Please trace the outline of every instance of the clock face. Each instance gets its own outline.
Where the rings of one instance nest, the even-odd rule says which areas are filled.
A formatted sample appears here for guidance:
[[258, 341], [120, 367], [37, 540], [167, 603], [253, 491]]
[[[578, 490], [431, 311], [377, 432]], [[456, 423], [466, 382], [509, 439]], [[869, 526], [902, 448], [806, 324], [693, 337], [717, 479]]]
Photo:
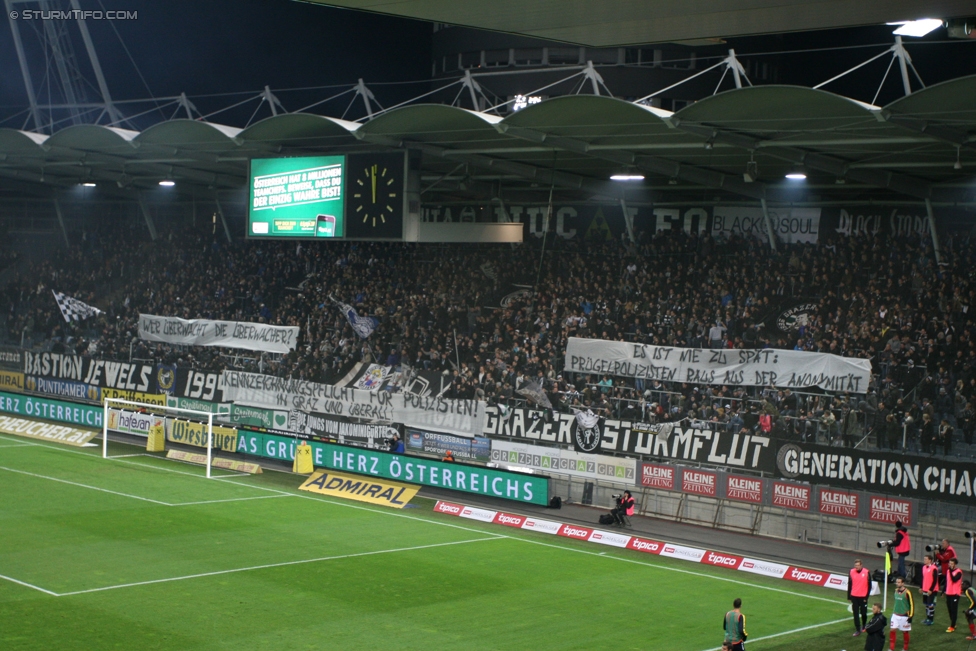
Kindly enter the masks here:
[[349, 155], [346, 221], [347, 227], [346, 236], [356, 238], [401, 239], [402, 235], [404, 191], [404, 175], [405, 159], [402, 153]]

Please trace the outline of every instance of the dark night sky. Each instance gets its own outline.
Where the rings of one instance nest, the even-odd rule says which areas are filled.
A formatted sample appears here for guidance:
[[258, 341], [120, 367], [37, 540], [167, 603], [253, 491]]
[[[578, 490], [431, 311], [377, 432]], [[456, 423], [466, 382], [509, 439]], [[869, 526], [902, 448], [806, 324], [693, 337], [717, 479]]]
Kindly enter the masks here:
[[[367, 83], [429, 79], [431, 24], [285, 0], [155, 0], [81, 0], [82, 9], [121, 9], [138, 11], [137, 21], [113, 21], [154, 96], [178, 95], [181, 91], [192, 97], [205, 94], [260, 90], [267, 84], [273, 89], [355, 83], [362, 76]], [[108, 21], [87, 21], [114, 99], [145, 98], [148, 94]], [[11, 115], [13, 107], [26, 108], [27, 100], [7, 20], [1, 21], [0, 34], [0, 117]], [[407, 99], [425, 91], [424, 85], [379, 87], [374, 91], [384, 106]], [[333, 93], [319, 90], [311, 94], [278, 94], [286, 109], [292, 110]], [[243, 96], [217, 100], [192, 99], [203, 113], [242, 100]], [[254, 102], [243, 110], [214, 119], [232, 124], [246, 121], [254, 109]], [[349, 98], [335, 102], [327, 113], [340, 115]], [[21, 19], [22, 33], [30, 33], [39, 21], [29, 25]], [[9, 122], [2, 125], [20, 127], [20, 123]]]
[[[385, 107], [413, 97], [431, 88], [425, 84], [389, 84], [393, 82], [421, 81], [430, 78], [432, 24], [287, 0], [81, 0], [83, 9], [122, 9], [139, 12], [136, 21], [88, 21], [113, 97], [117, 100], [150, 96], [111, 27], [117, 29], [155, 96], [173, 96], [185, 91], [204, 115], [246, 98], [245, 94], [223, 97], [202, 97], [210, 94], [258, 91], [268, 84], [290, 112], [342, 90], [338, 88], [301, 92], [282, 92], [285, 88], [353, 84], [362, 76]], [[699, 56], [712, 53], [723, 57], [728, 47], [735, 47], [739, 55], [891, 43], [893, 27], [874, 27], [731, 39], [728, 44], [711, 48], [697, 48]], [[921, 40], [906, 38], [906, 44], [926, 85], [976, 72], [975, 42], [933, 43], [946, 38], [944, 28]], [[812, 86], [882, 51], [877, 48], [769, 55], [768, 60], [780, 66], [780, 83]], [[0, 121], [27, 106], [27, 98], [6, 19], [0, 22]], [[869, 102], [883, 75], [889, 56], [825, 89]], [[259, 103], [253, 102], [210, 118], [213, 122], [244, 126]], [[901, 96], [900, 79], [894, 68], [877, 103], [883, 105]], [[349, 95], [314, 110], [340, 117], [349, 101]], [[139, 120], [141, 128], [173, 114], [172, 107]], [[40, 26], [38, 21], [19, 21], [25, 34]], [[25, 123], [23, 116], [0, 125], [19, 128]], [[360, 102], [347, 117], [353, 119], [363, 116]], [[32, 56], [36, 74], [41, 74], [39, 52]], [[128, 116], [149, 106], [124, 108]], [[265, 106], [254, 120], [270, 115]]]

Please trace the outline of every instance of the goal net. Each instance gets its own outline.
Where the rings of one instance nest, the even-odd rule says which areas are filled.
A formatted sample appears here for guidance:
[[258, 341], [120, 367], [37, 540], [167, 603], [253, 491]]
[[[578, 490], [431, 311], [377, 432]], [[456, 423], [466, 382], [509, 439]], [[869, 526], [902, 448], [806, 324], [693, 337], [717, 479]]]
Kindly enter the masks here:
[[[135, 401], [118, 398], [106, 398], [103, 403], [102, 457], [107, 459], [133, 455], [122, 453], [110, 454], [109, 443], [110, 439], [119, 444], [143, 446], [141, 439], [145, 439], [144, 447], [149, 452], [164, 452], [170, 443], [176, 443], [200, 450], [186, 454], [188, 461], [204, 463], [208, 479], [212, 476], [214, 451], [221, 448], [221, 436], [227, 428], [213, 425], [215, 420], [230, 415], [222, 412], [217, 413]], [[115, 450], [121, 449], [119, 445], [114, 445]]]

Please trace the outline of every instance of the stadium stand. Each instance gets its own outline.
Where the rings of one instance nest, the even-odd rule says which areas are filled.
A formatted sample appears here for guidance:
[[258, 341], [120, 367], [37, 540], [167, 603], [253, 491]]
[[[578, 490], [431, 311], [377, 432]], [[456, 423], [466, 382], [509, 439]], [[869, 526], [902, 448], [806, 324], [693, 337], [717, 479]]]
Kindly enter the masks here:
[[[121, 360], [139, 359], [209, 370], [236, 368], [335, 384], [358, 362], [401, 365], [452, 375], [448, 397], [485, 399], [494, 404], [524, 404], [517, 390], [528, 380], [539, 379], [557, 409], [592, 409], [600, 415], [653, 422], [687, 420], [726, 430], [772, 428], [778, 437], [971, 457], [975, 391], [971, 272], [976, 248], [969, 233], [944, 238], [941, 265], [936, 264], [930, 242], [914, 237], [825, 238], [819, 245], [786, 245], [773, 252], [759, 242], [734, 238], [724, 241], [679, 231], [641, 233], [637, 242], [551, 242], [540, 268], [539, 245], [505, 248], [343, 242], [323, 244], [240, 241], [227, 245], [205, 232], [177, 230], [142, 244], [138, 232], [87, 233], [81, 243], [51, 259], [25, 267], [3, 290], [5, 340], [28, 347]], [[633, 381], [562, 373], [566, 339], [573, 336], [690, 347], [775, 348], [825, 352], [872, 359], [875, 380], [866, 394], [854, 395]], [[233, 357], [213, 348], [177, 348], [140, 341], [136, 335], [139, 312], [194, 318], [238, 319], [302, 327], [301, 346], [288, 356]], [[784, 298], [808, 298], [819, 307], [791, 338], [768, 326], [770, 315]], [[49, 293], [53, 288], [104, 308], [104, 319], [66, 325]], [[368, 340], [358, 339], [330, 298], [348, 302], [380, 324]], [[537, 294], [512, 288], [537, 284]]]

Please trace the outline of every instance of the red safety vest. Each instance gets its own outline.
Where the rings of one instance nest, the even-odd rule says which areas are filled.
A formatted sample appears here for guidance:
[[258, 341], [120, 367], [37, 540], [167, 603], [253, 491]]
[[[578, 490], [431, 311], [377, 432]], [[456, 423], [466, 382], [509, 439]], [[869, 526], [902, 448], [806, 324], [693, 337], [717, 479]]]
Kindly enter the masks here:
[[869, 596], [869, 580], [870, 572], [865, 568], [861, 568], [861, 570], [853, 569], [850, 570], [851, 591], [850, 593], [852, 597], [865, 598]]
[[948, 596], [957, 596], [961, 595], [961, 588], [963, 573], [960, 569], [956, 568], [955, 570], [950, 570], [946, 575], [946, 587], [945, 594]]
[[921, 590], [924, 592], [938, 592], [938, 566], [933, 563], [928, 565], [923, 565], [922, 570], [922, 579]]
[[911, 548], [909, 535], [907, 531], [902, 531], [902, 538], [900, 542], [894, 551], [899, 555], [904, 554], [909, 554]]

